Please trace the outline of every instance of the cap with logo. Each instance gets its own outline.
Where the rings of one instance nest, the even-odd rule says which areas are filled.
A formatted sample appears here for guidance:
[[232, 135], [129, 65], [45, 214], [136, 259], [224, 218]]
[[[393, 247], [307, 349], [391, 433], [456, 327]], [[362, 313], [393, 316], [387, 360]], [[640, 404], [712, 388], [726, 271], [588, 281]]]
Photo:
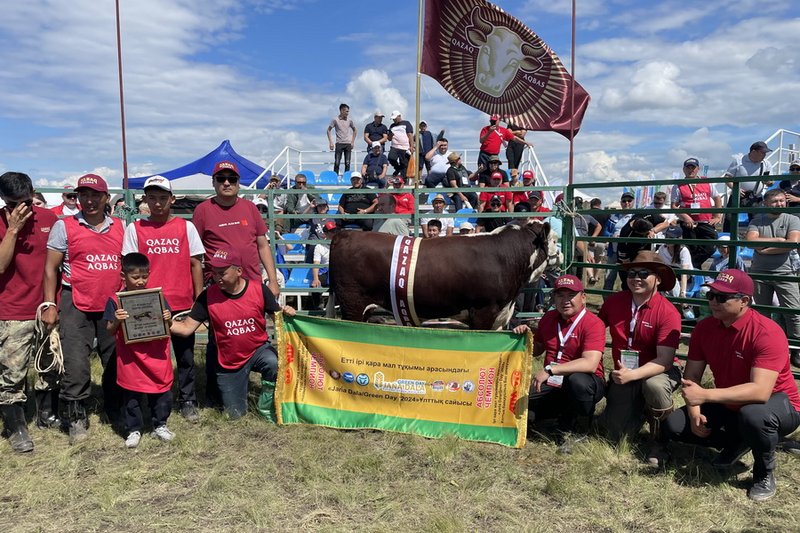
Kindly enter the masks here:
[[627, 198], [632, 200], [635, 198], [633, 194], [629, 192], [623, 192], [620, 198], [622, 200]]
[[495, 195], [491, 197], [490, 201], [490, 205], [502, 205], [502, 200], [500, 196], [499, 195]]
[[332, 231], [336, 229], [336, 222], [331, 220], [326, 222], [323, 227], [324, 231]]
[[522, 173], [522, 178], [525, 179], [532, 179], [535, 177], [534, 172], [530, 170], [527, 170]]
[[501, 180], [503, 179], [503, 175], [499, 172], [495, 172], [491, 174], [491, 179], [494, 180]]
[[720, 272], [717, 276], [714, 282], [703, 285], [718, 292], [731, 294], [740, 293], [752, 297], [754, 293], [754, 283], [752, 279], [749, 275], [742, 271], [737, 269], [727, 269]]
[[398, 175], [399, 176], [393, 176], [389, 178], [389, 183], [394, 184], [404, 184], [404, 181], [402, 177]]
[[103, 193], [108, 193], [108, 187], [106, 181], [101, 177], [95, 174], [86, 174], [78, 179], [77, 183], [74, 190], [78, 192], [82, 189], [87, 189]]
[[584, 290], [584, 287], [580, 279], [573, 275], [567, 274], [558, 277], [554, 282], [553, 291], [556, 291], [560, 289], [567, 289], [576, 292], [580, 292]]
[[171, 184], [169, 180], [162, 176], [152, 176], [146, 180], [142, 189], [146, 190], [149, 188], [158, 188], [168, 192], [172, 193], [172, 189]]
[[209, 261], [210, 266], [214, 268], [226, 268], [232, 266], [241, 266], [241, 260], [238, 254], [234, 250], [218, 249], [211, 257]]
[[213, 177], [218, 173], [224, 170], [228, 170], [233, 172], [237, 177], [240, 176], [238, 168], [234, 162], [228, 161], [218, 161], [214, 167], [212, 174]]

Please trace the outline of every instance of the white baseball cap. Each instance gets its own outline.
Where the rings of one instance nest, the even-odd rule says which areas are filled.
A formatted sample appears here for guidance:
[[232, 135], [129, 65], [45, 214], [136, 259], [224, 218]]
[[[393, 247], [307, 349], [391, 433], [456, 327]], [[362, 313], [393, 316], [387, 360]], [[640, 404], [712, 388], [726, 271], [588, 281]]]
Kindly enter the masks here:
[[401, 116], [401, 112], [397, 110], [393, 110], [390, 116], [391, 119], [394, 119]]
[[152, 176], [145, 181], [143, 188], [144, 189], [151, 187], [159, 188], [165, 191], [172, 193], [172, 189], [170, 181], [166, 178], [162, 176], [156, 175], [158, 176]]

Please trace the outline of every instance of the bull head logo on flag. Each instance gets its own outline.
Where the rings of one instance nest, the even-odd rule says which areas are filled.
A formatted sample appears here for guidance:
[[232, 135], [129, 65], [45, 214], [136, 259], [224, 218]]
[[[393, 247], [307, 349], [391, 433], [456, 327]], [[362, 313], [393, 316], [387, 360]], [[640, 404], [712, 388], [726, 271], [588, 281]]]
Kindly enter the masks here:
[[584, 89], [576, 82], [574, 88], [574, 110], [571, 103], [572, 91], [572, 79], [559, 59], [546, 44], [529, 28], [494, 5], [482, 0], [427, 0], [421, 72], [435, 78], [454, 98], [489, 114], [498, 114], [505, 120], [530, 130], [555, 131], [565, 136], [570, 137], [570, 120], [575, 119], [572, 125], [577, 133], [590, 98]]

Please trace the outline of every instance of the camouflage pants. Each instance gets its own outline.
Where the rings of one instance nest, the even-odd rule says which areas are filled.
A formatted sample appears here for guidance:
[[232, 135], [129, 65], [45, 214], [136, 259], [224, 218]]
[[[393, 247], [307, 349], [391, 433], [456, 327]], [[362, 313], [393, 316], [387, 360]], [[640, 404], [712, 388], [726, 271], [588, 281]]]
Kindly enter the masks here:
[[[6, 405], [25, 402], [27, 398], [25, 394], [25, 384], [28, 367], [31, 362], [34, 345], [34, 320], [24, 320], [20, 321], [0, 321], [0, 405]], [[59, 377], [56, 372], [38, 375], [34, 389], [44, 391], [53, 389], [58, 385]]]

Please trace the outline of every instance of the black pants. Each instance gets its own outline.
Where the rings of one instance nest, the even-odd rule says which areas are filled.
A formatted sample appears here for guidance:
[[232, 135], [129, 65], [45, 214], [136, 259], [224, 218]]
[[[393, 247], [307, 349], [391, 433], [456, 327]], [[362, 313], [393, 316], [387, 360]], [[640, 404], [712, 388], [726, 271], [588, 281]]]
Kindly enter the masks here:
[[61, 382], [59, 398], [63, 401], [83, 401], [91, 397], [91, 367], [90, 358], [95, 338], [97, 342], [97, 350], [103, 367], [102, 384], [105, 411], [110, 416], [117, 417], [121, 404], [121, 390], [116, 381], [115, 338], [106, 331], [106, 322], [103, 318], [103, 312], [83, 312], [74, 307], [71, 289], [65, 287], [62, 291], [60, 306], [60, 337], [62, 345], [64, 361], [64, 375]]
[[526, 146], [525, 144], [513, 141], [510, 141], [506, 148], [506, 154], [508, 161], [508, 166], [509, 170], [514, 169], [518, 169]]
[[122, 393], [124, 420], [126, 434], [136, 431], [142, 432], [143, 428], [142, 396], [146, 397], [151, 414], [152, 426], [154, 429], [165, 425], [170, 414], [172, 406], [172, 391], [168, 390], [162, 393], [143, 393], [122, 389]]
[[593, 373], [576, 373], [565, 376], [561, 387], [552, 387], [546, 384], [542, 384], [540, 392], [531, 391], [529, 398], [529, 408], [535, 415], [535, 420], [558, 418], [560, 428], [566, 430], [572, 430], [578, 417], [589, 417], [593, 415], [596, 404], [604, 397], [605, 389], [605, 381]]
[[221, 406], [222, 402], [217, 381], [217, 374], [220, 368], [218, 361], [217, 349], [213, 333], [210, 329], [208, 332], [208, 340], [206, 350], [205, 370], [206, 376], [206, 387], [205, 394], [206, 404], [211, 407]]
[[187, 337], [175, 335], [171, 335], [171, 339], [177, 365], [178, 401], [180, 405], [187, 402], [197, 403], [197, 399], [195, 387], [195, 366], [194, 357], [195, 335], [193, 334]]
[[751, 404], [742, 406], [738, 411], [730, 410], [721, 404], [711, 403], [703, 404], [700, 408], [707, 421], [706, 426], [712, 431], [708, 438], [701, 438], [692, 433], [686, 406], [672, 413], [662, 424], [662, 440], [671, 440], [720, 449], [727, 447], [735, 447], [743, 443], [752, 449], [754, 460], [754, 474], [759, 477], [775, 468], [774, 452], [780, 437], [790, 434], [800, 425], [800, 414], [794, 409], [785, 393], [774, 393], [765, 404]]
[[483, 165], [484, 170], [488, 169], [488, 161], [490, 157], [495, 156], [500, 154], [490, 154], [484, 151], [479, 151], [477, 162], [477, 168]]
[[345, 166], [344, 171], [346, 172], [350, 170], [352, 148], [352, 144], [348, 143], [335, 143], [335, 159], [333, 169], [334, 172], [338, 174], [342, 157], [344, 154], [344, 164]]
[[406, 150], [391, 148], [388, 155], [389, 162], [393, 168], [395, 177], [398, 175], [404, 178], [406, 177], [406, 173], [410, 157]]
[[[704, 239], [713, 241], [717, 240], [718, 236], [715, 228], [710, 224], [706, 222], [699, 222], [695, 228], [682, 223], [683, 239]], [[706, 245], [688, 245], [687, 247], [690, 253], [693, 265], [695, 269], [700, 269], [702, 265], [715, 251], [716, 242]]]

